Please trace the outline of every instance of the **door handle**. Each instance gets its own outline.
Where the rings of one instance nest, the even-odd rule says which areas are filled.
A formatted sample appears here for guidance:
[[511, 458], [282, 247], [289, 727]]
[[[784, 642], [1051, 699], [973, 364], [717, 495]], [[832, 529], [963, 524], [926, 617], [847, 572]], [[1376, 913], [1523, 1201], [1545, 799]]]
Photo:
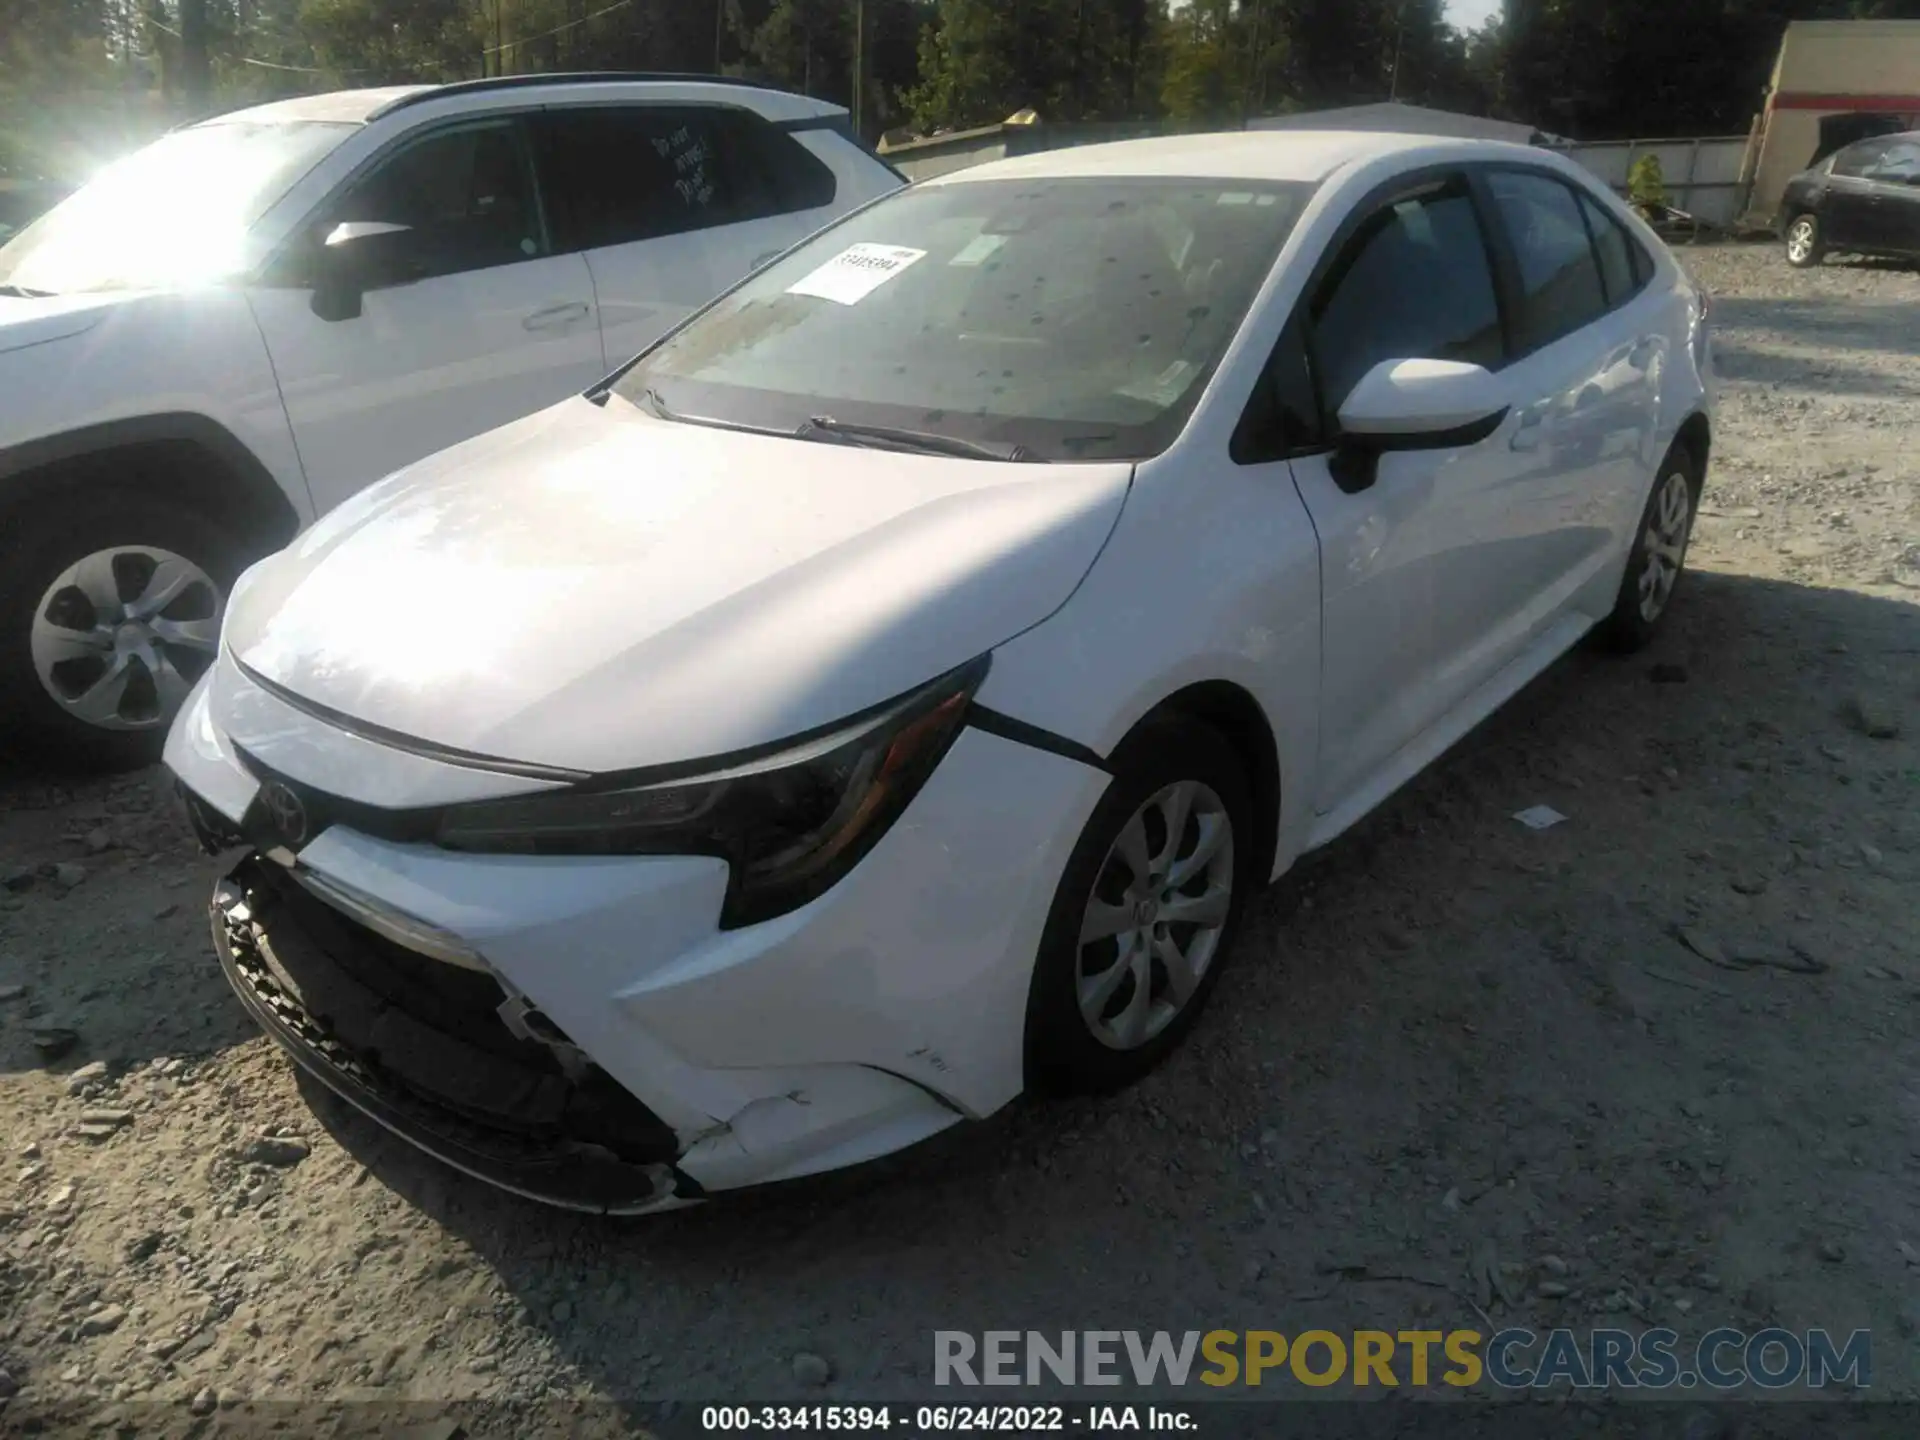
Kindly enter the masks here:
[[591, 313], [591, 306], [585, 302], [568, 302], [547, 307], [525, 316], [522, 322], [523, 328], [529, 331], [552, 329], [586, 317]]
[[755, 259], [749, 268], [749, 273], [756, 271], [776, 259], [784, 252], [776, 249], [764, 253]]
[[1518, 452], [1537, 449], [1541, 443], [1544, 422], [1549, 408], [1548, 402], [1539, 402], [1520, 411], [1517, 417], [1517, 423], [1509, 442], [1511, 450]]

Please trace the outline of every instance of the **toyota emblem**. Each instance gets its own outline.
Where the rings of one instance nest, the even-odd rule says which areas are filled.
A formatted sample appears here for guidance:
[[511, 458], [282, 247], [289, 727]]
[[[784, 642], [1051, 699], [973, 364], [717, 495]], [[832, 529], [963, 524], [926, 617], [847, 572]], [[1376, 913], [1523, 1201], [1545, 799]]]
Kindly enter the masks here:
[[261, 789], [260, 800], [276, 834], [287, 845], [298, 848], [307, 838], [309, 820], [305, 805], [297, 794], [287, 785], [278, 781], [269, 781]]

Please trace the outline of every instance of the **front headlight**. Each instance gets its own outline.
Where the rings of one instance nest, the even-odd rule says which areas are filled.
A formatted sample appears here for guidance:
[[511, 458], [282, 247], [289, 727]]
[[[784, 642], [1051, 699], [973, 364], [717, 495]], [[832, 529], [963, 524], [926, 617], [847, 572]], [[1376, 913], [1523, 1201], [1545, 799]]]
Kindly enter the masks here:
[[837, 883], [881, 838], [938, 765], [964, 722], [967, 706], [987, 670], [986, 656], [901, 699], [815, 738], [700, 776], [645, 785], [612, 787], [600, 781], [524, 797], [454, 806], [444, 812], [435, 838], [442, 847], [458, 851], [539, 855], [706, 854], [726, 859], [731, 871], [720, 925], [730, 929], [774, 917], [805, 904]]

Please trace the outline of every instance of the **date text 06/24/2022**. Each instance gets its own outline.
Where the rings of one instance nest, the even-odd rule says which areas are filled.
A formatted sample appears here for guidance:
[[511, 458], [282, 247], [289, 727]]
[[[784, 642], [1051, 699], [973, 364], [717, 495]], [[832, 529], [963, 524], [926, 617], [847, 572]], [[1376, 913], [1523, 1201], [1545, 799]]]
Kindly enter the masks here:
[[1149, 1430], [1163, 1432], [1191, 1432], [1199, 1428], [1191, 1410], [1151, 1405], [1086, 1405], [846, 1404], [842, 1405], [724, 1405], [703, 1407], [701, 1417], [702, 1432], [889, 1432], [897, 1428], [911, 1435], [953, 1432], [984, 1432], [1023, 1435], [1048, 1432]]

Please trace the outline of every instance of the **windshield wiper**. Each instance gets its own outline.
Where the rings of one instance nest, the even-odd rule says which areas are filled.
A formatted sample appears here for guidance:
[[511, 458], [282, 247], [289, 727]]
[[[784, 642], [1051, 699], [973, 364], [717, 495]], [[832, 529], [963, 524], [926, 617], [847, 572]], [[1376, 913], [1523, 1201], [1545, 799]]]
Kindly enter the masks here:
[[0, 284], [0, 296], [5, 296], [13, 298], [49, 298], [54, 292], [41, 291], [11, 284]]
[[801, 438], [820, 436], [839, 437], [849, 443], [875, 442], [878, 446], [947, 456], [1004, 462], [1047, 463], [1025, 445], [998, 446], [935, 433], [904, 428], [844, 421], [823, 415], [808, 418], [793, 434]]
[[790, 432], [703, 416], [684, 413], [668, 404], [654, 387], [647, 387], [635, 393], [616, 387], [612, 390], [599, 392], [601, 396], [614, 392], [657, 418], [668, 421], [749, 434], [783, 436]]

